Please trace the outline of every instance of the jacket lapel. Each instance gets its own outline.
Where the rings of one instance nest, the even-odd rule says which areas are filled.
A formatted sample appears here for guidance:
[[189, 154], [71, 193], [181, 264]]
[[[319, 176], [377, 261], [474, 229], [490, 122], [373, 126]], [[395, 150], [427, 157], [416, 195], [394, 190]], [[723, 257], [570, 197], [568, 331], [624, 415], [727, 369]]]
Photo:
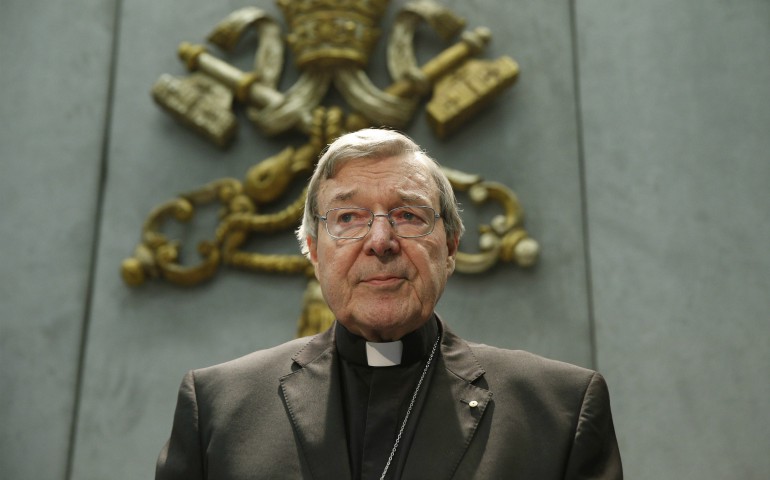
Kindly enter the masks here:
[[293, 359], [299, 368], [290, 374], [281, 378], [281, 386], [288, 413], [313, 478], [322, 479], [350, 479], [351, 475], [349, 468], [348, 455], [337, 357], [334, 352], [333, 328], [313, 338]]
[[492, 392], [471, 383], [485, 373], [465, 342], [450, 331], [442, 321], [444, 332], [441, 347], [442, 355], [438, 357], [433, 377], [419, 419], [403, 473], [403, 479], [420, 479], [429, 478], [438, 480], [451, 478], [469, 445], [479, 423], [492, 396]]
[[[442, 322], [443, 336], [441, 346], [441, 355], [437, 357], [434, 371], [406, 461], [402, 476], [403, 480], [428, 478], [439, 480], [450, 479], [467, 449], [492, 396], [491, 392], [472, 383], [485, 373], [467, 344], [453, 333]], [[320, 479], [350, 480], [350, 474], [337, 355], [334, 350], [334, 329], [332, 328], [312, 339], [293, 359], [298, 369], [281, 379], [281, 386], [288, 413], [313, 478]]]

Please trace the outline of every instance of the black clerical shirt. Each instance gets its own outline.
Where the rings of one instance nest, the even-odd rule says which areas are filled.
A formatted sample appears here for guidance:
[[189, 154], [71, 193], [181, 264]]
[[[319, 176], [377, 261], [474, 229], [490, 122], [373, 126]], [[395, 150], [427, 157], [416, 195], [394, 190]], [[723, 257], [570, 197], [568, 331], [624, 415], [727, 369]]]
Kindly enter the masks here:
[[[434, 344], [440, 332], [435, 316], [418, 329], [402, 338], [402, 353], [400, 366], [372, 367], [367, 363], [366, 340], [351, 333], [338, 322], [335, 329], [335, 340], [340, 359], [340, 369], [350, 467], [353, 479], [379, 479], [384, 469], [407, 411], [411, 399]], [[438, 347], [432, 363], [426, 374], [394, 457], [389, 468], [387, 478], [399, 478], [408, 454], [409, 448], [429, 386], [438, 353]]]

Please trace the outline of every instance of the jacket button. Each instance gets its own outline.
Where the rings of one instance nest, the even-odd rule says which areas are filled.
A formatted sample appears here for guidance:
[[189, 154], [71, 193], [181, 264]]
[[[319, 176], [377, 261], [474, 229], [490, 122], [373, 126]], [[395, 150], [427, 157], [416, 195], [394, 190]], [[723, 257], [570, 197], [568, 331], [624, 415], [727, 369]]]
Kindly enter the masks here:
[[475, 400], [473, 400], [468, 403], [468, 404], [470, 408], [476, 408], [478, 406], [478, 402]]

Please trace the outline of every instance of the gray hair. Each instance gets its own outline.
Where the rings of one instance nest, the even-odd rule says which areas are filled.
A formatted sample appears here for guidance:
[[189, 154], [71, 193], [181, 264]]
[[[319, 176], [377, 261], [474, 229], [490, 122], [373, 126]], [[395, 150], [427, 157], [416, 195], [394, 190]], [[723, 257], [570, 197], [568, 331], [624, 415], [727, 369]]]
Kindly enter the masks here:
[[382, 159], [394, 157], [410, 157], [418, 160], [424, 165], [438, 190], [440, 214], [442, 218], [447, 238], [458, 238], [465, 232], [454, 192], [448, 179], [437, 162], [423, 151], [412, 139], [401, 133], [391, 130], [369, 128], [343, 135], [329, 145], [319, 160], [309, 182], [303, 218], [296, 234], [302, 253], [306, 256], [310, 256], [306, 240], [308, 236], [315, 241], [318, 236], [318, 213], [317, 197], [322, 181], [333, 177], [339, 166], [348, 161], [356, 159]]

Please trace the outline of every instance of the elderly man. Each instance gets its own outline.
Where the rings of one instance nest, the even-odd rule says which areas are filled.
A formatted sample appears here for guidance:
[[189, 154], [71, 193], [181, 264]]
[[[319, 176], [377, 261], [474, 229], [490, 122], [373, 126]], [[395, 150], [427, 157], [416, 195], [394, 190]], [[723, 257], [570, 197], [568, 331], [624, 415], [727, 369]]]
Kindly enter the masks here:
[[455, 258], [463, 228], [451, 186], [437, 164], [407, 137], [394, 131], [369, 129], [341, 136], [323, 154], [310, 181], [304, 217], [298, 235], [303, 251], [313, 263], [325, 299], [337, 319], [329, 330], [313, 337], [300, 339], [217, 366], [189, 372], [181, 385], [171, 437], [158, 458], [156, 480], [333, 479], [620, 479], [622, 471], [605, 382], [599, 373], [525, 353], [471, 343], [456, 336], [433, 311], [455, 266]]

